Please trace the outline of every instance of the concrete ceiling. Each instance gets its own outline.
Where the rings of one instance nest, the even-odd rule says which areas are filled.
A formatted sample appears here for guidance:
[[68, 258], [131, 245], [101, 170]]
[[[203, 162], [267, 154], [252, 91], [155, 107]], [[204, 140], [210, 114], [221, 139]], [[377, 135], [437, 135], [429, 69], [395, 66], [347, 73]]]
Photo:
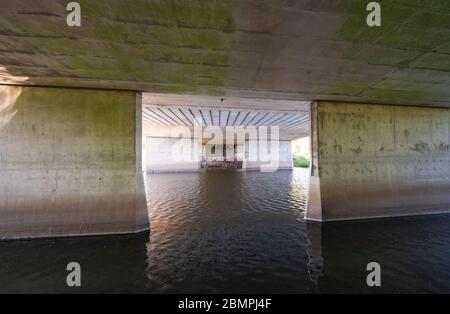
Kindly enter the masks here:
[[9, 84], [125, 89], [159, 93], [189, 94], [286, 100], [328, 100], [420, 105], [450, 106], [450, 0], [382, 0], [382, 27], [369, 28], [366, 24], [366, 4], [370, 1], [356, 0], [84, 0], [79, 0], [82, 7], [82, 28], [66, 27], [66, 0], [2, 0], [0, 15], [0, 83]]
[[[143, 119], [148, 125], [169, 127], [178, 126], [197, 127], [195, 126], [208, 127], [212, 126], [224, 128], [228, 126], [241, 127], [279, 127], [283, 133], [288, 133], [295, 137], [299, 137], [310, 134], [310, 102], [265, 100], [238, 98], [224, 98], [201, 96], [186, 95], [152, 94], [144, 93], [142, 98], [143, 108]], [[279, 108], [275, 110], [269, 108]]]
[[200, 126], [207, 127], [211, 126], [222, 127], [232, 126], [237, 127], [258, 127], [263, 126], [270, 127], [277, 126], [285, 130], [300, 131], [300, 133], [308, 133], [310, 120], [309, 115], [305, 113], [285, 112], [257, 111], [246, 111], [210, 108], [167, 107], [145, 106], [143, 112], [143, 117], [144, 121], [152, 125], [171, 126], [185, 126], [189, 127]]

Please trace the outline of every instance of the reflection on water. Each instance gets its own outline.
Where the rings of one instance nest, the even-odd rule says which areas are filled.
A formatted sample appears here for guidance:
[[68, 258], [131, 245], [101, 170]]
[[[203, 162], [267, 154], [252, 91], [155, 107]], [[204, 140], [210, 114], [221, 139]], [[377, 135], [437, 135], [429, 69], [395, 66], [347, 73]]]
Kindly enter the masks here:
[[322, 253], [322, 228], [320, 223], [307, 223], [307, 244], [308, 262], [307, 266], [310, 279], [314, 284], [318, 285], [319, 279], [323, 274], [323, 269], [324, 263]]
[[152, 292], [222, 292], [226, 291], [245, 292], [278, 292], [309, 291], [311, 286], [306, 268], [302, 267], [307, 261], [305, 246], [306, 238], [305, 225], [303, 221], [305, 193], [303, 181], [306, 171], [281, 171], [274, 173], [219, 171], [209, 171], [200, 173], [178, 174], [151, 174], [147, 179], [151, 228], [152, 232], [148, 249], [148, 265], [147, 274], [153, 288]]
[[[320, 291], [326, 293], [343, 291], [348, 292], [388, 292], [392, 293], [407, 292], [422, 293], [441, 292], [450, 293], [450, 215], [430, 215], [432, 216], [410, 217], [358, 222], [357, 221], [340, 223], [325, 224], [322, 228], [322, 254], [324, 262], [324, 275], [319, 281]], [[382, 268], [382, 287], [374, 289], [366, 286], [365, 282], [368, 272], [363, 271], [369, 262], [378, 262]]]
[[[235, 293], [246, 292], [257, 293], [404, 292], [450, 292], [450, 216], [445, 215], [323, 224], [305, 223], [303, 219], [305, 196], [306, 174], [304, 170], [270, 173], [219, 171], [176, 174], [152, 174], [147, 177], [152, 235], [120, 236], [9, 242], [0, 243], [0, 292], [128, 292], [169, 293], [180, 292]], [[67, 288], [65, 266], [74, 260], [82, 265], [82, 288]], [[382, 288], [366, 287], [366, 264], [377, 261], [382, 266]]]

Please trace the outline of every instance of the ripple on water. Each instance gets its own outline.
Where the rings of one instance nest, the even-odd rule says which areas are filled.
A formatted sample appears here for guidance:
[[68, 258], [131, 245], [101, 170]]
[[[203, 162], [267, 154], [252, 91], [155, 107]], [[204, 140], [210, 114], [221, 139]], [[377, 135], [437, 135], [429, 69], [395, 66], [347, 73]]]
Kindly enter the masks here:
[[[305, 262], [306, 256], [304, 246], [304, 226], [299, 225], [297, 218], [302, 217], [303, 211], [304, 188], [293, 186], [295, 176], [304, 176], [304, 172], [281, 171], [274, 173], [218, 171], [208, 172], [148, 175], [147, 180], [150, 218], [152, 231], [148, 257], [149, 269], [153, 280], [160, 283], [155, 289], [160, 292], [188, 291], [192, 292], [225, 291], [255, 291], [255, 287], [267, 291], [306, 291], [309, 286], [306, 270], [298, 266]], [[286, 285], [286, 278], [299, 278]], [[177, 282], [176, 288], [169, 283]], [[188, 199], [184, 196], [193, 196]]]
[[[78, 261], [83, 268], [83, 292], [218, 293], [256, 293], [411, 292], [450, 292], [450, 215], [444, 215], [321, 224], [307, 223], [303, 220], [306, 198], [307, 170], [297, 170], [272, 173], [226, 171], [172, 174], [152, 174], [146, 176], [151, 227], [151, 234], [128, 236], [95, 237], [9, 242], [0, 242], [0, 292], [72, 292], [65, 283], [67, 262]], [[382, 265], [382, 287], [375, 290], [366, 286], [367, 264], [374, 261]]]

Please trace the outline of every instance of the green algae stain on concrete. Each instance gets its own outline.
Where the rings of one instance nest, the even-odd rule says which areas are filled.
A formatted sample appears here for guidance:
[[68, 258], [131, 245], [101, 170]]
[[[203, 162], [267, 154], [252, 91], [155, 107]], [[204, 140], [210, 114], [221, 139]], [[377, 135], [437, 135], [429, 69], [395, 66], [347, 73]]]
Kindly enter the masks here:
[[[388, 100], [398, 103], [410, 101], [444, 100], [449, 96], [440, 90], [440, 86], [436, 86], [416, 84], [416, 88], [411, 85], [406, 88], [398, 83], [387, 88], [383, 87], [383, 81], [389, 78], [390, 74], [409, 68], [418, 68], [428, 70], [447, 70], [444, 54], [424, 54], [424, 52], [436, 50], [443, 38], [450, 38], [449, 20], [443, 18], [444, 12], [448, 12], [448, 2], [442, 1], [433, 2], [418, 0], [380, 0], [381, 10], [381, 27], [368, 27], [366, 20], [370, 12], [367, 8], [368, 1], [352, 1], [342, 18], [341, 25], [336, 34], [336, 39], [346, 43], [348, 48], [343, 50], [342, 57], [350, 62], [360, 63], [362, 67], [369, 66], [383, 66], [392, 68], [384, 76], [380, 76], [379, 84], [368, 83], [359, 90], [350, 88], [350, 83], [344, 86], [333, 87], [342, 93], [354, 96], [359, 96], [384, 102]], [[324, 94], [333, 94], [333, 90], [323, 89]]]
[[[229, 64], [228, 52], [232, 43], [231, 38], [234, 26], [230, 3], [226, 1], [187, 1], [165, 0], [116, 1], [112, 4], [106, 1], [81, 1], [83, 12], [83, 45], [86, 49], [86, 53], [78, 51], [75, 56], [67, 56], [63, 61], [75, 76], [92, 79], [109, 79], [134, 82], [139, 81], [152, 86], [155, 92], [164, 92], [185, 93], [190, 92], [222, 95], [227, 76]], [[54, 45], [49, 45], [50, 51]]]
[[[409, 1], [405, 0], [383, 0], [379, 1], [381, 8], [381, 27], [369, 27], [367, 24], [367, 16], [371, 13], [367, 9], [367, 5], [370, 1], [352, 1], [347, 12], [345, 21], [338, 32], [337, 35], [340, 40], [374, 44], [390, 35], [395, 34], [407, 20], [415, 14], [417, 7]], [[410, 38], [416, 34], [409, 34]]]
[[371, 27], [367, 25], [367, 17], [372, 12], [367, 10], [367, 5], [370, 1], [352, 1], [337, 33], [337, 40], [349, 43], [347, 50], [342, 53], [344, 58], [363, 63], [369, 64], [406, 67], [418, 54], [415, 50], [421, 47], [417, 40], [418, 30], [409, 32], [405, 26], [405, 22], [412, 18], [418, 9], [414, 3], [406, 0], [384, 0], [378, 1], [381, 6], [381, 27]]
[[[36, 51], [36, 56], [32, 61], [44, 69], [31, 76], [29, 82], [35, 83], [34, 78], [46, 77], [45, 85], [60, 86], [78, 86], [78, 82], [88, 80], [92, 87], [129, 89], [159, 92], [223, 95], [230, 65], [229, 53], [232, 49], [232, 39], [235, 25], [230, 1], [224, 0], [211, 1], [207, 0], [79, 0], [82, 10], [82, 27], [70, 27], [66, 25], [67, 12], [64, 3], [49, 4], [48, 8], [53, 17], [32, 15], [18, 23], [14, 23], [14, 14], [2, 16], [1, 28], [15, 35], [13, 43], [2, 41], [0, 45], [10, 50], [23, 52]], [[30, 73], [19, 73], [25, 69], [17, 69], [14, 75], [29, 77]], [[30, 9], [36, 10], [32, 4]]]

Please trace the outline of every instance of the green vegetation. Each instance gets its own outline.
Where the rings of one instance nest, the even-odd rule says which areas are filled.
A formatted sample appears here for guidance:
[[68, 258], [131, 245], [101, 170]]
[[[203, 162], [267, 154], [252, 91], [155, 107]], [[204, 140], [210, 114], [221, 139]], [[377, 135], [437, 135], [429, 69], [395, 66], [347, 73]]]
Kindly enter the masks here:
[[294, 162], [294, 167], [299, 168], [308, 168], [310, 165], [310, 161], [306, 158], [302, 156], [294, 156], [293, 160]]
[[292, 147], [293, 161], [294, 167], [299, 168], [309, 168], [310, 166], [310, 139], [309, 137], [306, 137], [292, 141]]

